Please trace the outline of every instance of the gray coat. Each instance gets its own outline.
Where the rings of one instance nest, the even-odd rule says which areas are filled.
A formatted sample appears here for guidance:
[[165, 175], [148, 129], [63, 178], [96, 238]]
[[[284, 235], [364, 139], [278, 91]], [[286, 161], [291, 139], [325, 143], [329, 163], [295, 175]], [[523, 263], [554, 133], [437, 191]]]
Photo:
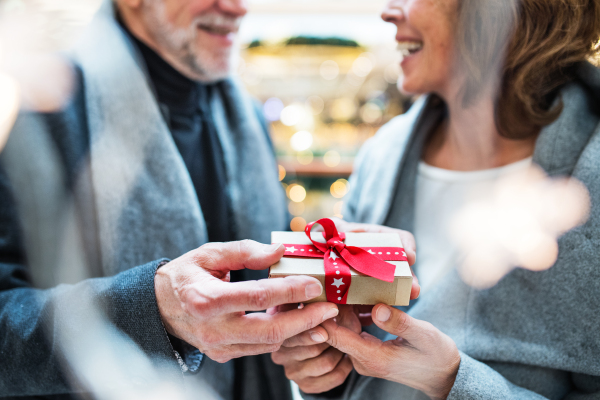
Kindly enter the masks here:
[[[413, 317], [431, 322], [455, 341], [460, 351], [461, 365], [449, 399], [561, 399], [600, 399], [600, 111], [600, 71], [589, 64], [581, 64], [577, 80], [562, 88], [561, 94], [565, 107], [559, 119], [542, 130], [536, 144], [533, 160], [551, 176], [571, 175], [586, 185], [591, 195], [592, 209], [588, 222], [562, 236], [559, 241], [560, 252], [556, 264], [547, 271], [537, 273], [517, 268], [491, 289], [478, 290], [464, 284], [456, 272], [448, 274], [440, 284], [416, 302], [409, 312]], [[352, 189], [344, 215], [353, 221], [388, 225], [410, 231], [413, 227], [416, 173], [425, 138], [442, 115], [443, 107], [433, 97], [425, 97], [416, 102], [407, 114], [396, 118], [384, 127], [361, 151], [352, 180]], [[343, 397], [349, 399], [403, 399], [420, 398], [425, 396], [401, 384], [353, 374]]]
[[[79, 380], [104, 379], [119, 369], [118, 379], [145, 387], [166, 377], [182, 387], [185, 369], [198, 366], [198, 357], [190, 357], [188, 365], [178, 358], [161, 321], [154, 291], [154, 274], [161, 264], [207, 242], [204, 219], [192, 182], [155, 100], [140, 57], [113, 17], [108, 1], [70, 57], [74, 65], [76, 92], [61, 111], [49, 114], [21, 113], [1, 157], [0, 180], [0, 397], [66, 395], [83, 390], [73, 383]], [[287, 228], [285, 196], [277, 177], [275, 158], [260, 113], [236, 81], [230, 78], [219, 83], [210, 104], [225, 160], [236, 238], [270, 242], [270, 232]], [[199, 373], [184, 382], [197, 382], [224, 399], [290, 399], [289, 381], [266, 354], [220, 365], [207, 359]], [[92, 366], [102, 345], [92, 339], [98, 330], [106, 330], [105, 338], [117, 331], [125, 341], [109, 340], [107, 345], [115, 344], [117, 364], [89, 377], [90, 370], [78, 364], [88, 359]], [[89, 317], [93, 310], [103, 311], [101, 323]], [[128, 351], [141, 355], [140, 362], [132, 363]], [[74, 348], [81, 350], [77, 355], [68, 353]], [[205, 391], [195, 395], [206, 399]], [[139, 368], [148, 364], [156, 368]]]

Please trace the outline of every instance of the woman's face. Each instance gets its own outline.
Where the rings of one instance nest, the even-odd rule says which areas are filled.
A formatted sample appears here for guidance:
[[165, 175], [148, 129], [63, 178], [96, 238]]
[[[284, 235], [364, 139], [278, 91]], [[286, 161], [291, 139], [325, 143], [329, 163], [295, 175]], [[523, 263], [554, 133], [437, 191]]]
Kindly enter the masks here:
[[434, 92], [445, 98], [449, 93], [454, 62], [454, 38], [455, 22], [457, 18], [458, 0], [390, 0], [382, 14], [382, 20], [392, 23], [397, 27], [396, 39], [398, 43], [398, 49], [402, 55], [401, 67], [404, 74], [399, 82], [399, 88], [405, 92], [415, 94]]

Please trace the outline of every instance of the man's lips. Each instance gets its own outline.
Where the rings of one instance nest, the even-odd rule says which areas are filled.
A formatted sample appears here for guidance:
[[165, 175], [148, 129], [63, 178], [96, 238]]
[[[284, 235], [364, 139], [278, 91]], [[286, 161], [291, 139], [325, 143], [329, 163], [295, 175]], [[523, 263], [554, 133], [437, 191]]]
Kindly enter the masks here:
[[198, 25], [198, 28], [215, 35], [226, 36], [232, 33], [236, 33], [238, 29], [233, 27], [220, 26], [210, 25]]

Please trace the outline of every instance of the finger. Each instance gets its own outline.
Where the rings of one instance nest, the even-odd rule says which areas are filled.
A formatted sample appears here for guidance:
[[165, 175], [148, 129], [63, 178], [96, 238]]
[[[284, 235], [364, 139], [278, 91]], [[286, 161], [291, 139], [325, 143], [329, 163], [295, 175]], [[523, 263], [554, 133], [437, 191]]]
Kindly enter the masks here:
[[267, 344], [282, 343], [286, 340], [305, 331], [311, 330], [324, 321], [333, 318], [337, 315], [338, 310], [335, 304], [322, 302], [323, 303], [312, 303], [307, 305], [302, 309], [297, 309], [272, 315], [264, 313], [254, 313], [241, 316], [236, 316], [227, 321], [223, 327], [223, 331], [227, 332], [228, 340], [232, 340], [232, 343], [263, 343]]
[[282, 346], [277, 352], [272, 353], [272, 360], [277, 364], [286, 366], [290, 364], [318, 357], [325, 351], [332, 347], [326, 343], [322, 343], [317, 345], [288, 348]]
[[358, 333], [362, 330], [359, 318], [357, 314], [357, 309], [352, 305], [338, 305], [338, 309], [340, 310], [339, 314], [336, 318], [336, 323], [347, 328], [352, 330]]
[[283, 312], [299, 308], [299, 305], [296, 303], [292, 304], [284, 304], [269, 308], [267, 311], [268, 314], [275, 314], [279, 312]]
[[329, 337], [327, 343], [345, 353], [360, 359], [370, 358], [377, 354], [376, 351], [380, 345], [376, 344], [364, 339], [363, 337], [347, 328], [338, 325], [332, 321], [327, 321], [320, 325], [327, 330]]
[[302, 379], [308, 377], [315, 377], [327, 374], [334, 370], [335, 368], [344, 356], [344, 354], [338, 350], [330, 347], [319, 356], [288, 365], [286, 369], [291, 379]]
[[324, 375], [317, 377], [308, 377], [298, 382], [297, 382], [301, 390], [306, 393], [321, 393], [329, 391], [343, 384], [353, 369], [353, 367], [349, 357], [345, 355], [334, 370]]
[[419, 297], [421, 288], [417, 277], [411, 267], [411, 272], [413, 279], [411, 289], [410, 299], [413, 300], [418, 298]]
[[359, 320], [361, 324], [363, 327], [372, 325], [373, 323], [371, 312], [367, 314], [359, 314]]
[[283, 347], [288, 347], [309, 346], [321, 343], [326, 342], [328, 337], [327, 332], [324, 328], [318, 326], [313, 329], [299, 334], [287, 339], [283, 343]]
[[291, 276], [283, 278], [227, 283], [216, 280], [210, 281], [210, 284], [200, 283], [198, 288], [194, 292], [194, 299], [187, 299], [192, 302], [194, 310], [204, 316], [211, 316], [243, 311], [260, 311], [283, 304], [296, 303], [304, 302], [319, 296], [323, 290], [321, 283], [316, 279], [308, 276]]
[[189, 253], [192, 257], [193, 262], [199, 266], [209, 271], [214, 271], [221, 273], [224, 271], [247, 269], [259, 270], [266, 269], [280, 260], [285, 251], [283, 244], [276, 244], [268, 245], [249, 240], [238, 241], [222, 243], [208, 243]]
[[387, 332], [405, 339], [414, 344], [418, 344], [424, 333], [430, 329], [431, 325], [425, 322], [418, 320], [395, 308], [382, 304], [377, 304], [373, 310], [373, 319], [376, 325]]
[[222, 346], [218, 348], [207, 350], [205, 353], [208, 357], [217, 362], [224, 363], [232, 359], [248, 356], [277, 352], [280, 348], [280, 344], [232, 344], [230, 345]]

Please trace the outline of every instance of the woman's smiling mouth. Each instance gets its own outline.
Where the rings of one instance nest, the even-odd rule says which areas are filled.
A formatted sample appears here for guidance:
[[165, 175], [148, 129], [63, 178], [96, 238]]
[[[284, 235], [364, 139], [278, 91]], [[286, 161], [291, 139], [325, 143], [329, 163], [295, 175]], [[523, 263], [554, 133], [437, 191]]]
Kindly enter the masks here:
[[423, 47], [423, 42], [417, 41], [398, 41], [397, 48], [397, 49], [403, 57], [406, 57], [414, 54], [420, 51]]

